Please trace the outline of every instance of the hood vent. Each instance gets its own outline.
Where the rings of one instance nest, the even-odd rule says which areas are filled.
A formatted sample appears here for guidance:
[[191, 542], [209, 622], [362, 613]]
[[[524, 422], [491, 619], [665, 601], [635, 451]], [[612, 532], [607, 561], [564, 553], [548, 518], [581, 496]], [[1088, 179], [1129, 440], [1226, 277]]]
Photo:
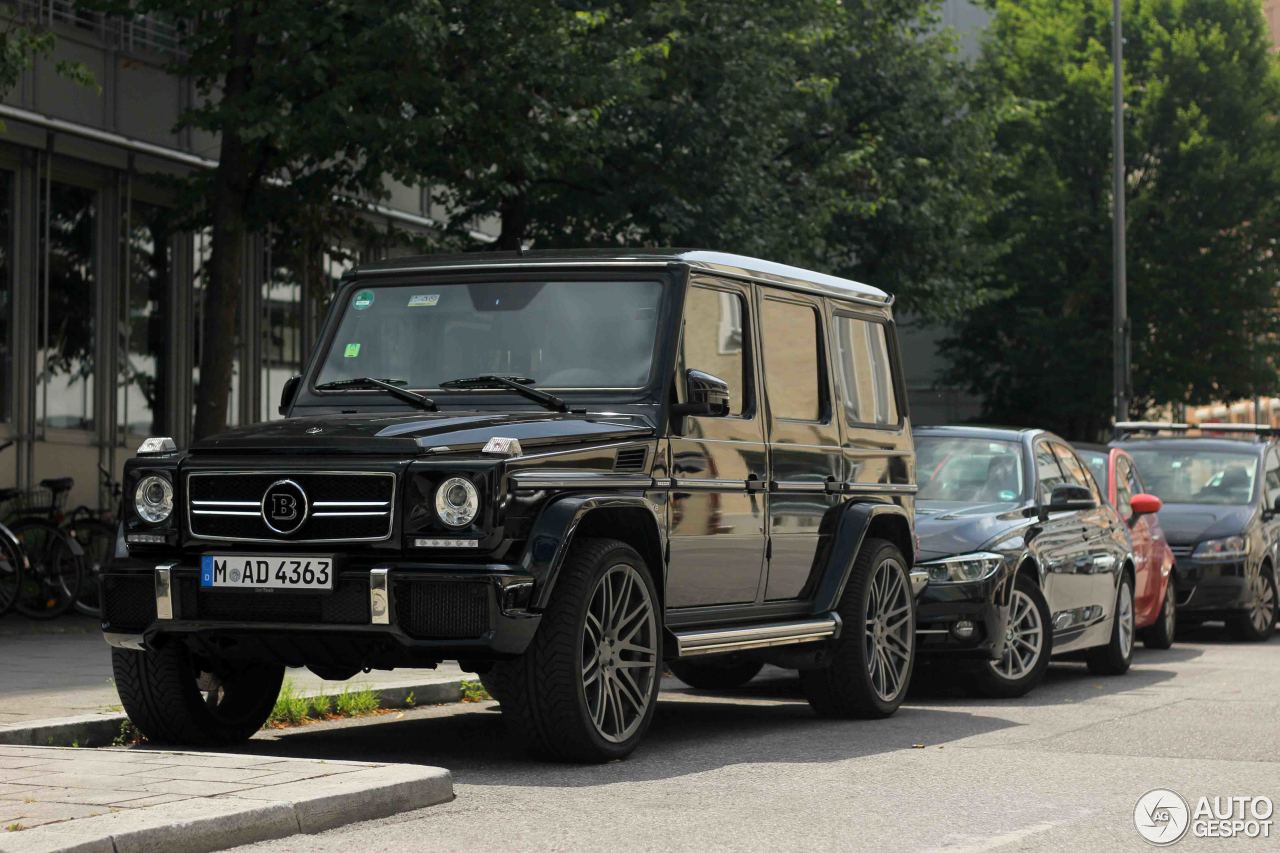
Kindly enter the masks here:
[[613, 472], [644, 472], [648, 449], [643, 447], [618, 450], [613, 468]]

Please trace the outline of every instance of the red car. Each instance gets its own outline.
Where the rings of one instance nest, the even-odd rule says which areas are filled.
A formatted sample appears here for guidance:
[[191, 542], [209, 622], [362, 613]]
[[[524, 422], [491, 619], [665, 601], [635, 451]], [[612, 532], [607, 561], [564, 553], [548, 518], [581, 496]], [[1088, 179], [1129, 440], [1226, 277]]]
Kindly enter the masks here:
[[1174, 556], [1161, 528], [1156, 514], [1162, 507], [1162, 500], [1144, 490], [1134, 458], [1123, 449], [1099, 445], [1075, 444], [1078, 454], [1086, 462], [1108, 499], [1129, 526], [1136, 563], [1135, 620], [1146, 648], [1167, 649], [1172, 645], [1176, 620], [1176, 598], [1172, 575]]

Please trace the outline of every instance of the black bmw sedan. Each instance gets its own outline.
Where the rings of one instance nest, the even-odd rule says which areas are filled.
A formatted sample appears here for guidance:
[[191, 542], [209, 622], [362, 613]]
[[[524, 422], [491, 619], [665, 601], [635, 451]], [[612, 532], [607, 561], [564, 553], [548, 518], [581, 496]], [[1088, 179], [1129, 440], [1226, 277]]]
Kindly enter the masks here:
[[[1176, 560], [1174, 579], [1180, 624], [1186, 626], [1209, 620], [1224, 620], [1230, 633], [1238, 639], [1255, 642], [1266, 641], [1276, 632], [1278, 599], [1276, 567], [1280, 538], [1280, 444], [1245, 432], [1243, 438], [1187, 437], [1128, 437], [1117, 443], [1135, 458], [1147, 484], [1165, 502], [1158, 516]], [[1238, 426], [1202, 424], [1202, 431], [1217, 426], [1223, 434], [1237, 431]]]
[[1092, 672], [1121, 675], [1130, 667], [1134, 636], [1134, 561], [1126, 525], [1100, 494], [1098, 486], [1070, 445], [1046, 431], [966, 427], [928, 427], [915, 429], [918, 480], [917, 531], [920, 541], [919, 567], [929, 570], [929, 583], [918, 605], [919, 655], [958, 658], [970, 668], [973, 688], [985, 695], [1002, 698], [1024, 695], [1041, 680], [1052, 655], [1083, 653]]

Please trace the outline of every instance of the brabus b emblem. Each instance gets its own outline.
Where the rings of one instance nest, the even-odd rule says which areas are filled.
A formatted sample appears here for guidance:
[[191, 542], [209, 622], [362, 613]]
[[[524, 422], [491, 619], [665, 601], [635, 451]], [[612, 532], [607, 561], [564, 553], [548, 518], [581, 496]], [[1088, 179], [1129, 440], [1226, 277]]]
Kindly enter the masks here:
[[307, 495], [300, 485], [293, 481], [285, 479], [273, 483], [266, 489], [261, 502], [261, 515], [267, 527], [276, 533], [287, 535], [296, 532], [306, 520], [308, 509]]

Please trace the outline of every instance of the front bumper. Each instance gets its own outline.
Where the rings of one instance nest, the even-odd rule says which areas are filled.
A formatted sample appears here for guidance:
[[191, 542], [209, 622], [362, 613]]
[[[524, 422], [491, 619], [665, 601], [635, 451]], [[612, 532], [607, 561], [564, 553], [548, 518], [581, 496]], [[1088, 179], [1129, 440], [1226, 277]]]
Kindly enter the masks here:
[[1246, 561], [1204, 562], [1187, 557], [1179, 557], [1175, 564], [1173, 581], [1177, 598], [1177, 606], [1180, 613], [1193, 614], [1209, 617], [1247, 610], [1251, 605]]
[[[987, 580], [970, 582], [941, 584], [930, 583], [919, 598], [917, 608], [917, 651], [922, 654], [934, 654], [979, 659], [994, 659], [998, 657], [1005, 628], [1005, 610], [997, 600], [998, 591], [1006, 579], [1007, 571], [1003, 569]], [[968, 637], [958, 634], [957, 625], [966, 621], [973, 625], [973, 633]]]
[[525, 609], [532, 592], [533, 580], [516, 566], [348, 562], [336, 573], [333, 591], [306, 591], [201, 589], [197, 558], [175, 563], [115, 565], [102, 576], [103, 630], [109, 643], [124, 648], [152, 648], [175, 639], [220, 655], [303, 666], [378, 668], [433, 665], [445, 659], [486, 660], [512, 657], [524, 651], [537, 628], [540, 614]]

